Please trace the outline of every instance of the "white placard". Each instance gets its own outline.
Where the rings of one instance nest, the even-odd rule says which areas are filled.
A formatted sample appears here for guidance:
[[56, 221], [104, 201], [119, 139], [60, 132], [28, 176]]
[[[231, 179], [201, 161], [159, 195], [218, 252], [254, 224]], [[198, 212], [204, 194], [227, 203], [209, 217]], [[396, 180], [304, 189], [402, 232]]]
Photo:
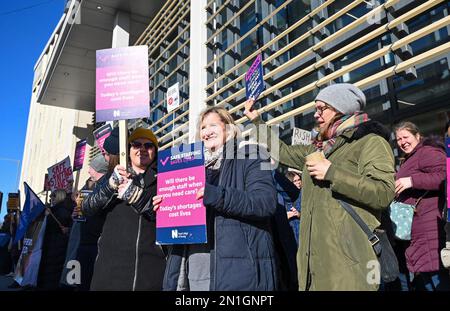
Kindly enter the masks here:
[[168, 88], [167, 95], [167, 111], [170, 112], [177, 108], [178, 107], [180, 103], [179, 94], [179, 84], [177, 81], [177, 83]]
[[307, 145], [311, 144], [311, 132], [309, 131], [298, 128], [294, 128], [293, 131], [292, 141], [292, 145]]

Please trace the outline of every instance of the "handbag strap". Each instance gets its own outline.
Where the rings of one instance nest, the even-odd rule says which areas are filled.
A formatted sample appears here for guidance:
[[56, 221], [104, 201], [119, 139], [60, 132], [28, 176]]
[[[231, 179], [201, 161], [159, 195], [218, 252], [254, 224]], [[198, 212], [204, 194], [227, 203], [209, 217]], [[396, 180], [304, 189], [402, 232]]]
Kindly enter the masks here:
[[415, 204], [415, 208], [417, 208], [418, 205], [423, 198], [428, 194], [429, 190], [427, 190], [423, 195], [416, 200]]
[[380, 241], [378, 237], [367, 225], [362, 219], [354, 210], [349, 204], [341, 200], [338, 200], [341, 206], [346, 210], [359, 226], [367, 236], [369, 242], [373, 248], [377, 256], [381, 253], [381, 246]]

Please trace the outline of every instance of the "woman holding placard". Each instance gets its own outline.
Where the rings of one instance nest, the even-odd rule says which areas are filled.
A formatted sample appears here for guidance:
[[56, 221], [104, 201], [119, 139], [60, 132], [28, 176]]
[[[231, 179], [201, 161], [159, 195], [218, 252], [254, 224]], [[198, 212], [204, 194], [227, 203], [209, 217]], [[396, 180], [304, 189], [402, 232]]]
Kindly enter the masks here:
[[[206, 186], [197, 193], [197, 198], [202, 199], [207, 211], [208, 244], [173, 245], [167, 264], [164, 282], [164, 290], [228, 290], [267, 291], [276, 290], [278, 281], [273, 240], [271, 232], [271, 219], [276, 209], [276, 193], [272, 179], [268, 154], [264, 160], [261, 155], [262, 149], [254, 145], [243, 146], [239, 142], [239, 132], [231, 115], [223, 108], [212, 107], [205, 110], [199, 117], [199, 138], [204, 142], [205, 152]], [[160, 196], [153, 197], [154, 210], [158, 209], [162, 200]]]
[[91, 194], [84, 199], [82, 205], [84, 213], [89, 216], [99, 212], [104, 213], [106, 218], [98, 244], [98, 254], [95, 264], [90, 290], [122, 290], [129, 291], [152, 290], [161, 290], [166, 260], [162, 247], [155, 244], [155, 232], [156, 224], [150, 198], [156, 193], [156, 162], [157, 140], [152, 131], [144, 128], [137, 128], [128, 136], [130, 165], [127, 169], [117, 164], [119, 152], [119, 139], [118, 130], [114, 129], [110, 136], [105, 141], [104, 147], [108, 155], [110, 171], [97, 185]]

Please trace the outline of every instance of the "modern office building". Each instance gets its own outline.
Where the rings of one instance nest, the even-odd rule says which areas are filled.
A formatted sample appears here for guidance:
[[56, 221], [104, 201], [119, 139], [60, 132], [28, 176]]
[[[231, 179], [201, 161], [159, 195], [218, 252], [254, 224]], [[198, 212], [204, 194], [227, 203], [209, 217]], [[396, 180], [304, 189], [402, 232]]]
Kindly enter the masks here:
[[[66, 10], [52, 37], [37, 63], [22, 170], [22, 179], [41, 189], [46, 168], [68, 155], [73, 156], [76, 141], [87, 136], [91, 155], [97, 152], [91, 135], [92, 129], [98, 126], [95, 122], [95, 50], [111, 47], [114, 34], [128, 38], [129, 45], [147, 45], [149, 53], [150, 117], [129, 122], [131, 128], [138, 124], [151, 128], [157, 135], [162, 149], [195, 138], [198, 113], [208, 105], [219, 105], [229, 110], [240, 125], [249, 122], [242, 113], [245, 96], [244, 75], [258, 54], [263, 56], [265, 90], [258, 101], [265, 120], [270, 124], [280, 124], [280, 136], [289, 144], [294, 127], [310, 130], [314, 124], [313, 99], [321, 88], [332, 83], [343, 82], [355, 83], [364, 91], [368, 100], [367, 111], [371, 117], [389, 126], [404, 119], [415, 121], [425, 134], [442, 134], [444, 125], [450, 117], [450, 26], [450, 1], [428, 0], [353, 0], [245, 0], [169, 0], [165, 1], [73, 0], [67, 2]], [[166, 112], [166, 89], [179, 82], [181, 105], [171, 113]], [[87, 175], [82, 171], [83, 181]]]

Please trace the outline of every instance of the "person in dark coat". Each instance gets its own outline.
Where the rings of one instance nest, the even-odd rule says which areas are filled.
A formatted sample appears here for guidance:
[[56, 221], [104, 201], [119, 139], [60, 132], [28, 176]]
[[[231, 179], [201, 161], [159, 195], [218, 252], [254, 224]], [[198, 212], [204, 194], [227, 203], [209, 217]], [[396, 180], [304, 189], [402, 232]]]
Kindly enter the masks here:
[[[197, 192], [197, 199], [202, 199], [206, 208], [208, 244], [178, 245], [173, 246], [168, 261], [164, 281], [164, 290], [219, 291], [243, 291], [267, 291], [276, 290], [278, 281], [275, 252], [271, 226], [271, 220], [276, 210], [276, 193], [271, 175], [269, 156], [266, 151], [265, 161], [261, 154], [262, 148], [258, 151], [255, 145], [239, 146], [237, 128], [231, 115], [223, 108], [212, 107], [204, 111], [199, 118], [199, 138], [204, 142], [205, 150], [206, 186]], [[162, 198], [158, 196], [153, 199], [155, 211], [159, 208]]]
[[115, 169], [104, 177], [82, 203], [83, 212], [88, 216], [101, 212], [106, 213], [106, 217], [101, 236], [98, 242], [98, 254], [94, 267], [94, 271], [90, 290], [161, 290], [166, 261], [164, 252], [161, 246], [155, 244], [156, 232], [156, 221], [150, 198], [156, 194], [156, 161], [157, 141], [154, 135], [149, 129], [138, 128], [129, 135], [130, 173], [123, 167], [117, 164], [119, 151], [118, 129], [116, 128], [105, 141], [104, 146], [110, 167]]
[[394, 130], [398, 146], [405, 153], [405, 158], [396, 175], [396, 189], [397, 201], [414, 205], [419, 198], [424, 197], [417, 206], [413, 219], [411, 235], [411, 241], [402, 243], [406, 249], [404, 254], [408, 271], [417, 279], [418, 289], [421, 285], [427, 290], [449, 290], [449, 279], [448, 272], [443, 271], [439, 258], [439, 252], [445, 241], [442, 218], [445, 196], [443, 187], [446, 176], [446, 157], [442, 143], [438, 140], [423, 138], [416, 125], [410, 122], [402, 122], [396, 126]]
[[4, 220], [0, 229], [0, 275], [10, 274], [13, 268], [11, 257], [8, 250], [8, 246], [10, 243], [11, 238], [10, 229], [10, 218], [9, 214], [4, 215]]
[[298, 223], [295, 231], [292, 225], [292, 218], [288, 217], [289, 213], [293, 213], [291, 209], [297, 210], [293, 207], [295, 202], [299, 200], [300, 191], [287, 177], [276, 170], [273, 170], [272, 174], [277, 192], [277, 210], [273, 220], [274, 226], [274, 242], [278, 257], [279, 267], [280, 290], [298, 291], [298, 286], [296, 256], [298, 245], [298, 235], [296, 238], [295, 234], [298, 234]]
[[300, 223], [301, 211], [302, 183], [301, 174], [297, 172], [291, 171], [286, 172], [286, 176], [295, 186], [299, 190], [295, 200], [289, 200], [289, 196], [286, 200], [286, 210], [288, 219], [296, 240], [297, 246], [298, 248], [299, 240]]
[[[441, 259], [445, 268], [450, 269], [450, 223], [448, 220], [448, 214], [450, 206], [449, 201], [450, 203], [450, 196], [449, 198], [450, 193], [449, 192], [450, 182], [447, 178], [446, 183], [446, 187], [445, 187], [447, 195], [446, 206], [444, 209], [443, 217], [445, 221], [445, 225], [444, 227], [446, 234], [446, 243], [445, 247], [441, 251]], [[445, 132], [444, 137], [448, 139], [449, 137], [450, 139], [450, 121], [448, 121], [445, 127]], [[450, 156], [447, 152], [447, 157], [449, 157]], [[450, 151], [450, 145], [449, 147], [448, 151], [449, 149]]]
[[[81, 213], [81, 204], [84, 197], [92, 191], [96, 184], [108, 171], [108, 164], [102, 154], [99, 154], [90, 161], [88, 172], [90, 176], [81, 190], [76, 196], [76, 201], [77, 205], [74, 209], [72, 216], [74, 220], [70, 234], [65, 263], [61, 279], [61, 283], [68, 287], [72, 287], [76, 290], [81, 291], [89, 291], [90, 285], [92, 278], [95, 260], [97, 255], [97, 241], [100, 236], [105, 218], [105, 214], [100, 212], [90, 216], [86, 216]], [[68, 280], [68, 276], [73, 275], [68, 273], [73, 269], [68, 263], [73, 260], [79, 261], [81, 271], [80, 275], [79, 284], [74, 280]]]
[[59, 284], [64, 265], [69, 237], [69, 233], [72, 222], [71, 214], [72, 214], [74, 203], [70, 197], [63, 189], [58, 189], [52, 193], [50, 197], [51, 201], [51, 208], [46, 208], [47, 222], [42, 249], [42, 254], [38, 273], [37, 290], [55, 290], [60, 288]]
[[[99, 212], [91, 216], [85, 216], [87, 221], [81, 222], [80, 229], [80, 240], [77, 253], [77, 259], [80, 263], [81, 269], [81, 283], [78, 288], [81, 291], [89, 291], [94, 270], [95, 258], [96, 260], [98, 250], [97, 245], [98, 240], [101, 235], [102, 230], [105, 220], [105, 213]], [[108, 164], [102, 154], [98, 154], [90, 163], [88, 172], [90, 176], [90, 180], [92, 183], [87, 182], [83, 190], [92, 190], [95, 188], [96, 184], [103, 181], [104, 177], [108, 170]]]

